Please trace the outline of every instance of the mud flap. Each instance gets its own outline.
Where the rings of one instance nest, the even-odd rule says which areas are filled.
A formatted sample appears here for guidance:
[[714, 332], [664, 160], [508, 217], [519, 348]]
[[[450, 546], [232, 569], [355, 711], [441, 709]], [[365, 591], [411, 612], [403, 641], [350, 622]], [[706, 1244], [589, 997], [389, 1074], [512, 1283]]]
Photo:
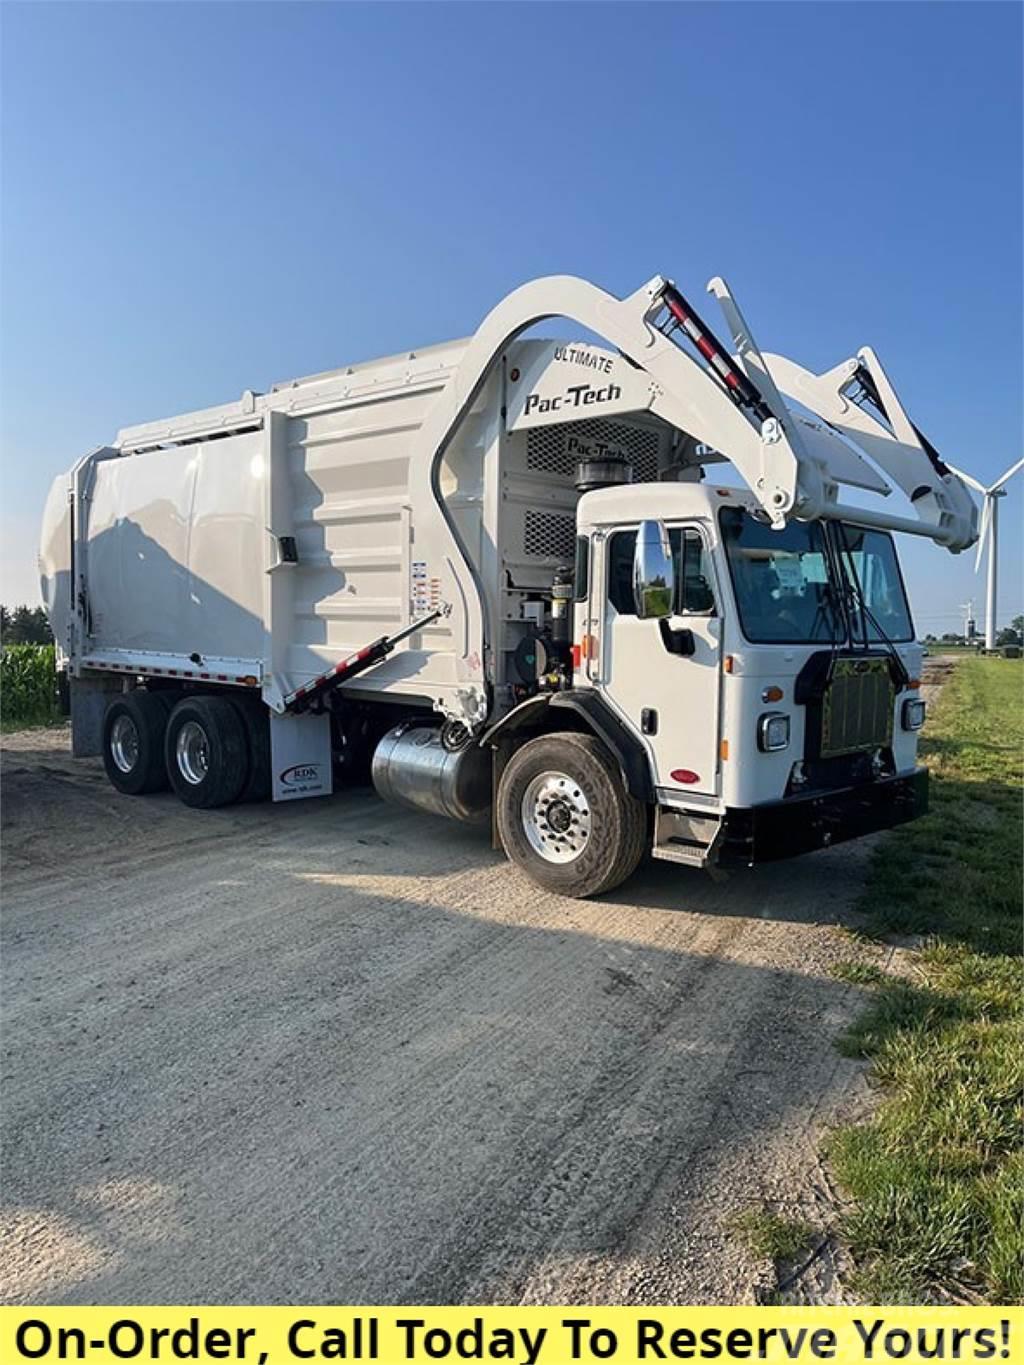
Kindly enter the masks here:
[[124, 679], [108, 674], [70, 678], [70, 707], [72, 746], [72, 756], [76, 758], [101, 756], [103, 752], [103, 725], [108, 705], [124, 691]]
[[333, 786], [330, 718], [327, 713], [277, 714], [272, 712], [270, 718], [272, 781], [272, 801], [279, 802], [332, 794]]

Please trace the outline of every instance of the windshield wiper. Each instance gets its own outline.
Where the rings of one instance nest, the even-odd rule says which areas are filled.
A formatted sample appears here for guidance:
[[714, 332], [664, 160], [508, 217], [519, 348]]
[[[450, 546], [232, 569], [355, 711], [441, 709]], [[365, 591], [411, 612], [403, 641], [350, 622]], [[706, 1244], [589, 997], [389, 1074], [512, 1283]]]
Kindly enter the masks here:
[[829, 641], [831, 657], [828, 672], [831, 677], [833, 662], [842, 640], [842, 615], [837, 593], [830, 583], [825, 583], [822, 588], [822, 592], [809, 633], [808, 638], [811, 643], [817, 643], [817, 631], [819, 618], [823, 621], [829, 621]]
[[833, 626], [828, 667], [826, 673], [826, 684], [830, 684], [840, 649], [845, 639], [851, 648], [855, 645], [855, 636], [850, 606], [844, 586], [846, 580], [835, 544], [825, 527], [822, 537], [822, 545], [830, 579], [835, 581], [826, 583], [826, 590], [833, 606]]
[[[851, 596], [855, 597], [864, 624], [863, 633], [863, 646], [866, 652], [871, 643], [868, 638], [868, 625], [872, 626], [889, 654], [894, 674], [901, 691], [909, 682], [909, 674], [894, 643], [886, 633], [868, 606], [853, 557], [853, 553], [847, 538], [847, 527], [841, 522], [835, 523], [845, 556], [843, 571]], [[853, 645], [854, 637], [851, 627], [850, 640]]]

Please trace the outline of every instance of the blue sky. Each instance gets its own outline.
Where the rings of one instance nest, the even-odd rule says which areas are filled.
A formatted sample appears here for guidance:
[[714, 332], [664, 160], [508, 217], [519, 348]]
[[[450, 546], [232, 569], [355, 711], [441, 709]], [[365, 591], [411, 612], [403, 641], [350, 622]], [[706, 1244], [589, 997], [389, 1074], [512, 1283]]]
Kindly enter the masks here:
[[[712, 274], [726, 275], [762, 345], [823, 369], [873, 344], [915, 419], [946, 457], [992, 479], [1020, 455], [1022, 427], [1022, 9], [1014, 4], [375, 4], [7, 4], [3, 5], [2, 600], [34, 600], [38, 518], [50, 479], [123, 425], [234, 398], [245, 388], [469, 332], [506, 290], [535, 275], [567, 271], [626, 294], [654, 273], [670, 275], [696, 300]], [[901, 544], [920, 632], [953, 627], [968, 596], [984, 599], [972, 560], [905, 537]], [[1023, 610], [1020, 476], [1003, 504], [1000, 618]]]

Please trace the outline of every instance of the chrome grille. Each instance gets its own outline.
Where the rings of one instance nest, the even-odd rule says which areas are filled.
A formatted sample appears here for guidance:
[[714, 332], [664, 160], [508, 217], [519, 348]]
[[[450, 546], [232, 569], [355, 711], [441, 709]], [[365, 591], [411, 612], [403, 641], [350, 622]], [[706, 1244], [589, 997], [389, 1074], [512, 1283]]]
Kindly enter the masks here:
[[892, 743], [894, 692], [887, 659], [841, 659], [836, 662], [831, 682], [825, 694], [822, 711], [821, 757], [831, 757], [871, 748], [884, 747]]

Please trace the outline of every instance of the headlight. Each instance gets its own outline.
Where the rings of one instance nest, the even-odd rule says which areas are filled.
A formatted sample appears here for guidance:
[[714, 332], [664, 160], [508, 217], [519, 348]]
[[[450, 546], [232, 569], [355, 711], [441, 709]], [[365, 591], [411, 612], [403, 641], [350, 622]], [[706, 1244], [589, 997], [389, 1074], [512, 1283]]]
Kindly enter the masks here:
[[781, 750], [788, 746], [790, 737], [790, 720], [788, 715], [781, 713], [768, 713], [761, 716], [758, 722], [757, 740], [759, 749], [763, 752], [771, 752]]
[[924, 700], [919, 698], [911, 698], [904, 701], [902, 707], [902, 726], [904, 730], [912, 731], [920, 729], [924, 723], [926, 714], [926, 704]]

